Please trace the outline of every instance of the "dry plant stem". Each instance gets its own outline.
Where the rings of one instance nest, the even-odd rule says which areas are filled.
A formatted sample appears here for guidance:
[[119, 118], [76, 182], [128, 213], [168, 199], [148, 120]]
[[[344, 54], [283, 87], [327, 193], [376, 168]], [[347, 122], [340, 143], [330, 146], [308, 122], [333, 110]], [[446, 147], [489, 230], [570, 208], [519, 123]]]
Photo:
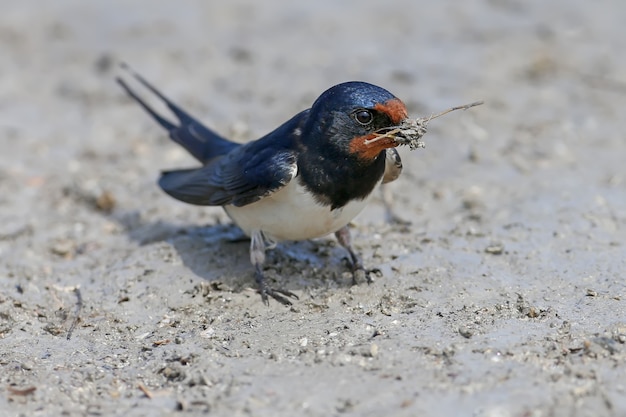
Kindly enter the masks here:
[[151, 391], [146, 387], [142, 384], [140, 383], [138, 386], [138, 388], [147, 398], [152, 399], [153, 397], [153, 395]]
[[35, 392], [37, 388], [33, 386], [28, 387], [23, 389], [16, 388], [8, 385], [7, 389], [10, 395], [23, 396], [29, 395], [34, 393]]
[[79, 288], [78, 286], [74, 288], [74, 292], [76, 296], [77, 300], [74, 319], [68, 331], [66, 338], [68, 340], [70, 340], [72, 334], [76, 326], [80, 320], [80, 313], [83, 306], [83, 302], [81, 293]]
[[460, 110], [466, 110], [470, 108], [484, 104], [484, 101], [478, 101], [467, 104], [459, 106], [453, 107], [434, 115], [431, 115], [428, 119], [428, 121], [442, 116], [453, 111]]
[[385, 138], [389, 138], [396, 139], [395, 134], [400, 133], [402, 129], [398, 128], [394, 128], [396, 129], [381, 134], [375, 132], [376, 136], [375, 138], [368, 140], [364, 141], [364, 144], [368, 145], [372, 143], [374, 143]]

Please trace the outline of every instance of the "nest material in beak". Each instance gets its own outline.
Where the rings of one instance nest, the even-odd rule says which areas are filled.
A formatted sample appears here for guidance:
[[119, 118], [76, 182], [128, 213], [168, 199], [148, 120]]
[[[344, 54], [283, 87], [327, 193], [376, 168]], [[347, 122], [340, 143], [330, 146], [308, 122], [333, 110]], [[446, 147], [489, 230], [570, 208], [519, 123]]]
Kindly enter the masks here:
[[366, 145], [376, 142], [385, 138], [391, 138], [399, 145], [407, 145], [413, 150], [425, 147], [425, 143], [420, 139], [427, 133], [427, 127], [429, 122], [434, 119], [456, 110], [466, 110], [472, 107], [483, 104], [482, 100], [461, 106], [453, 107], [442, 112], [424, 118], [410, 119], [408, 118], [402, 121], [400, 125], [384, 128], [375, 132], [376, 136], [372, 139], [365, 142]]

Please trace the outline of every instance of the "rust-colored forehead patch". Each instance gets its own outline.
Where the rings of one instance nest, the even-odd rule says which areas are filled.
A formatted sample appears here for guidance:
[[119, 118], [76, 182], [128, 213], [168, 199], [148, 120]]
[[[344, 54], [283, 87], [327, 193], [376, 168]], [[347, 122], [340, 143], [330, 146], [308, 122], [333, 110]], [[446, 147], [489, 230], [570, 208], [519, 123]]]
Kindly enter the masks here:
[[374, 107], [375, 110], [384, 113], [388, 115], [388, 116], [394, 124], [399, 124], [400, 122], [408, 117], [408, 113], [406, 107], [402, 101], [396, 98], [394, 98], [382, 103], [377, 103]]

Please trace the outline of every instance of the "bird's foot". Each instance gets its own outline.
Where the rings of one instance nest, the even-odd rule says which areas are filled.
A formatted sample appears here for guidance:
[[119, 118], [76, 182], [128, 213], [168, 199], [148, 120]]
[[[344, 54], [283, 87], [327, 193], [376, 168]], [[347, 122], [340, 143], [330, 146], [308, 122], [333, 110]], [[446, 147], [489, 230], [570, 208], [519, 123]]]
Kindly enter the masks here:
[[360, 282], [366, 281], [368, 285], [373, 282], [372, 275], [374, 274], [378, 275], [381, 274], [381, 270], [378, 268], [365, 269], [362, 265], [357, 265], [352, 267], [352, 285], [358, 285], [359, 281]]
[[262, 271], [260, 267], [256, 267], [255, 277], [258, 287], [258, 292], [260, 293], [262, 300], [264, 304], [269, 305], [269, 300], [268, 296], [272, 298], [282, 304], [287, 306], [293, 304], [286, 296], [297, 300], [300, 298], [297, 295], [290, 291], [281, 288], [275, 289], [271, 287], [265, 282], [265, 278]]
[[334, 233], [338, 241], [348, 252], [349, 257], [344, 258], [350, 267], [352, 272], [352, 285], [357, 285], [359, 281], [365, 280], [370, 285], [373, 281], [371, 277], [372, 273], [380, 274], [381, 272], [379, 268], [365, 269], [361, 259], [351, 246], [351, 241], [350, 232], [348, 226], [345, 226]]
[[275, 300], [282, 304], [288, 306], [293, 304], [287, 297], [291, 297], [297, 300], [300, 298], [298, 296], [290, 291], [282, 289], [274, 289], [266, 285], [258, 290], [261, 295], [264, 304], [269, 305], [269, 301], [268, 296], [272, 297]]

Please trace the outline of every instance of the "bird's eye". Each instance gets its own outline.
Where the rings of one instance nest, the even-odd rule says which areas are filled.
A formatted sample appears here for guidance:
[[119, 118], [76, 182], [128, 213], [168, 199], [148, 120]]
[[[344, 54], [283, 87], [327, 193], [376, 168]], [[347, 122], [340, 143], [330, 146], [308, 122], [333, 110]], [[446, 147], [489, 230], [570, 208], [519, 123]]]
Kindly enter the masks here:
[[358, 110], [354, 115], [355, 120], [359, 123], [363, 125], [367, 125], [371, 123], [373, 119], [373, 116], [371, 112], [367, 110]]

